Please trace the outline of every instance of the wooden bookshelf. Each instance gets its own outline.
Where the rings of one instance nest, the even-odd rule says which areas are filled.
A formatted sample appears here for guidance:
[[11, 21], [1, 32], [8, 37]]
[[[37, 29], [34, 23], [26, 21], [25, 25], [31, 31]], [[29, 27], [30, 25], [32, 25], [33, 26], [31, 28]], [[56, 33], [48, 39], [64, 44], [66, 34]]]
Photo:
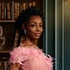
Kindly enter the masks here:
[[14, 20], [0, 20], [0, 23], [6, 23], [4, 22], [9, 23], [9, 22], [12, 23], [10, 22], [14, 23], [16, 21]]
[[8, 51], [0, 51], [0, 53], [10, 53], [12, 51], [10, 50]]
[[[8, 65], [6, 65], [8, 60], [9, 58], [9, 54], [12, 48], [15, 48], [11, 46], [15, 46], [16, 48], [18, 37], [18, 32], [16, 31], [15, 33], [15, 21], [16, 19], [22, 11], [23, 10], [24, 10], [30, 6], [36, 6], [34, 5], [38, 6], [43, 12], [43, 0], [0, 0], [0, 26], [4, 27], [3, 28], [3, 32], [2, 36], [5, 36], [5, 46], [4, 44], [5, 48], [1, 50], [0, 48], [0, 70], [9, 70], [9, 68], [5, 67]], [[8, 58], [8, 59], [6, 59], [6, 55]]]

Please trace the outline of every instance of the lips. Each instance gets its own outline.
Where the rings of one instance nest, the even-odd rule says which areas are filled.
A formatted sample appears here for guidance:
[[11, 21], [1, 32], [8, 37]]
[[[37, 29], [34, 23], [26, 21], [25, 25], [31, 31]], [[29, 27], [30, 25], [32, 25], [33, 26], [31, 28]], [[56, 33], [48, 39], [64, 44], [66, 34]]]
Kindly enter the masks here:
[[35, 33], [36, 36], [40, 36], [42, 34], [40, 33]]

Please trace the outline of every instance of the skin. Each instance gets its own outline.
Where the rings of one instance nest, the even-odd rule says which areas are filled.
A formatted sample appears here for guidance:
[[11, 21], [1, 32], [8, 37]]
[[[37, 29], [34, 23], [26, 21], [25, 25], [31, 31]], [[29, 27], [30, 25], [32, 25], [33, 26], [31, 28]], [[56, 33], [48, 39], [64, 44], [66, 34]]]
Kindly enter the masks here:
[[24, 41], [22, 42], [27, 45], [27, 44], [30, 45], [30, 44], [33, 45], [36, 43], [36, 39], [37, 41], [40, 37], [42, 33], [43, 29], [42, 25], [43, 27], [43, 23], [42, 20], [40, 16], [32, 16], [29, 20], [26, 25], [23, 25], [23, 29], [27, 30], [26, 31], [26, 37]]
[[[26, 48], [27, 44], [30, 48], [35, 45], [36, 45], [36, 39], [37, 41], [40, 37], [43, 31], [43, 26], [42, 28], [43, 24], [42, 20], [40, 16], [31, 16], [29, 20], [26, 24], [25, 26], [23, 23], [22, 28], [26, 30], [26, 37], [24, 41], [23, 40], [23, 44], [24, 44]], [[10, 70], [19, 70], [20, 66], [20, 64], [16, 63], [15, 64], [11, 64]]]

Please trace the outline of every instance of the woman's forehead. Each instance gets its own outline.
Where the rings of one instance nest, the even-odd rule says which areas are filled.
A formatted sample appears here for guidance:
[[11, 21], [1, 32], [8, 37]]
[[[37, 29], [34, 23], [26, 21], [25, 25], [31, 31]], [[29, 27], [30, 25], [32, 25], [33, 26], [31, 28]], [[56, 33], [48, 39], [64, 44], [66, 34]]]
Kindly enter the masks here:
[[42, 21], [42, 18], [39, 16], [38, 16], [34, 15], [36, 16], [31, 16], [29, 19], [29, 21], [33, 21], [38, 20]]

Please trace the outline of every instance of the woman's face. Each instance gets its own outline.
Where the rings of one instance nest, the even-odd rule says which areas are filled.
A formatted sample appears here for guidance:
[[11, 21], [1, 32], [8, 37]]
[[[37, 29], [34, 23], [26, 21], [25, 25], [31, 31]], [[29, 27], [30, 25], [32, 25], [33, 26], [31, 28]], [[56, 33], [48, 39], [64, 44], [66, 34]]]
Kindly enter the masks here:
[[31, 16], [26, 26], [26, 37], [27, 37], [31, 39], [37, 39], [41, 36], [43, 29], [43, 22], [41, 17], [39, 16]]

